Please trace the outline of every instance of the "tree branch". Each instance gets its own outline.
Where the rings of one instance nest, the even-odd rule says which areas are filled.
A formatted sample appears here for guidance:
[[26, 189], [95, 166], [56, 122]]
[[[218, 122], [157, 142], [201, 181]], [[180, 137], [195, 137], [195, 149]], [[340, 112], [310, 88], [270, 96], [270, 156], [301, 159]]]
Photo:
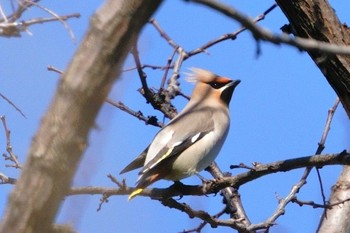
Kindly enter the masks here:
[[[265, 164], [259, 164], [257, 165], [247, 172], [241, 173], [234, 176], [227, 177], [225, 176], [218, 179], [210, 180], [204, 185], [186, 185], [178, 182], [165, 189], [151, 188], [147, 188], [141, 193], [138, 195], [149, 197], [153, 199], [160, 199], [168, 197], [178, 196], [193, 195], [197, 196], [209, 194], [214, 194], [227, 187], [235, 187], [237, 188], [244, 184], [261, 177], [279, 172], [284, 172], [305, 167], [320, 167], [332, 165], [350, 165], [350, 153], [344, 151], [337, 154], [330, 154], [309, 156], [286, 160]], [[81, 187], [79, 188], [72, 188], [67, 195], [96, 194], [100, 194], [107, 193], [113, 195], [126, 195], [131, 193], [135, 188], [123, 188], [124, 190], [96, 187]]]

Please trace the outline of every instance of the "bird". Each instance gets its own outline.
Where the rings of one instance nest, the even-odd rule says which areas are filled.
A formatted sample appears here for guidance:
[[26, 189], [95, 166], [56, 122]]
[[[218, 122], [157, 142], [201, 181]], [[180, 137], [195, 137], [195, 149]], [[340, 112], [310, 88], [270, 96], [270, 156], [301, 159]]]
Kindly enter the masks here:
[[129, 196], [129, 200], [140, 194], [146, 187], [161, 179], [177, 181], [196, 174], [200, 177], [199, 172], [205, 169], [214, 161], [222, 147], [229, 131], [230, 122], [229, 105], [233, 93], [240, 80], [233, 80], [229, 78], [215, 74], [208, 70], [197, 68], [190, 68], [192, 72], [188, 74], [187, 80], [191, 82], [195, 82], [195, 86], [189, 101], [182, 111], [157, 133], [148, 147], [134, 160], [121, 171], [120, 175], [135, 169], [141, 168], [135, 189]]

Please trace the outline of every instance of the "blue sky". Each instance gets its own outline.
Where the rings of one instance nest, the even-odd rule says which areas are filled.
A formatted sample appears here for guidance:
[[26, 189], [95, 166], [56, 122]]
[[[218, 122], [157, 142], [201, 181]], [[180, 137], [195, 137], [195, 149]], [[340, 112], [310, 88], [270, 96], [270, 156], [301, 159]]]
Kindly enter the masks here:
[[[209, 54], [200, 54], [184, 62], [180, 72], [186, 72], [189, 67], [205, 68], [222, 75], [243, 80], [236, 89], [230, 107], [232, 121], [229, 135], [224, 147], [216, 160], [222, 170], [228, 171], [231, 164], [259, 162], [265, 163], [314, 154], [321, 136], [328, 110], [334, 103], [336, 95], [308, 55], [291, 47], [261, 43], [262, 54], [256, 57], [256, 43], [249, 32], [244, 32], [236, 40], [223, 42], [209, 49]], [[8, 125], [11, 130], [12, 147], [23, 163], [32, 138], [54, 94], [59, 77], [55, 72], [46, 71], [49, 64], [64, 71], [88, 28], [89, 18], [103, 1], [92, 0], [88, 2], [80, 0], [55, 2], [41, 1], [42, 5], [61, 15], [78, 12], [82, 14], [81, 18], [68, 21], [77, 38], [77, 42], [73, 43], [64, 27], [58, 22], [31, 27], [32, 36], [24, 33], [22, 38], [0, 38], [3, 56], [0, 56], [0, 92], [12, 100], [26, 114], [27, 120], [0, 98], [0, 115], [6, 115]], [[111, 197], [108, 203], [104, 204], [101, 211], [96, 212], [101, 196], [78, 196], [66, 198], [58, 216], [58, 222], [71, 224], [80, 232], [177, 232], [196, 227], [201, 221], [197, 219], [189, 219], [184, 213], [164, 207], [160, 203], [139, 197], [128, 203], [126, 196]], [[137, 171], [118, 176], [121, 169], [142, 151], [158, 130], [105, 103], [100, 112], [97, 121], [98, 128], [91, 131], [89, 147], [85, 154], [75, 178], [74, 186], [113, 186], [106, 176], [111, 173], [121, 180], [125, 178], [128, 185], [133, 185], [137, 178]], [[241, 26], [230, 19], [204, 7], [173, 0], [165, 2], [155, 15], [156, 20], [173, 39], [187, 50], [192, 50], [214, 38], [236, 30]], [[241, 187], [240, 191], [244, 206], [252, 222], [256, 223], [268, 218], [277, 206], [277, 197], [284, 197], [301, 177], [303, 169], [290, 172], [267, 176]], [[277, 220], [277, 225], [270, 232], [314, 232], [323, 210], [289, 204], [286, 210], [286, 214]], [[154, 111], [137, 92], [140, 83], [136, 71], [124, 72], [108, 97], [122, 102], [134, 110], [140, 110], [146, 115], [155, 115], [162, 121], [162, 115]], [[145, 64], [164, 65], [172, 52], [171, 48], [151, 25], [146, 25], [138, 42], [141, 61]], [[340, 105], [334, 117], [324, 153], [337, 153], [349, 147], [349, 121], [343, 109]], [[203, 209], [214, 215], [222, 209], [220, 196], [204, 197], [185, 197], [181, 200], [196, 209]], [[254, 18], [272, 5], [273, 1], [258, 2], [237, 0], [228, 2], [241, 11]], [[298, 199], [322, 202], [316, 174], [312, 172], [307, 183], [298, 195]], [[278, 7], [259, 24], [276, 33], [287, 21]], [[325, 191], [327, 196], [341, 169], [338, 165], [321, 169]], [[342, 22], [350, 23], [348, 16], [350, 5], [342, 1], [331, 1]], [[150, 87], [159, 87], [163, 72], [145, 69]], [[2, 216], [11, 186], [3, 184], [0, 188], [0, 213]], [[25, 14], [23, 19], [48, 16], [45, 12], [34, 7]], [[5, 168], [6, 161], [0, 160], [0, 172], [13, 177], [18, 177], [18, 171], [12, 168]], [[193, 85], [185, 81], [182, 74], [180, 81], [183, 92], [190, 95]], [[233, 232], [224, 228], [213, 229], [208, 226], [202, 232]], [[179, 110], [187, 103], [181, 97], [173, 101]], [[4, 133], [0, 133], [0, 149], [5, 152], [6, 142]], [[200, 184], [200, 179], [194, 177], [183, 180], [187, 184]], [[159, 181], [152, 187], [168, 187], [172, 182]], [[125, 63], [125, 68], [135, 67], [129, 57]], [[233, 175], [244, 170], [232, 170]], [[206, 172], [201, 172], [203, 176], [210, 177]]]

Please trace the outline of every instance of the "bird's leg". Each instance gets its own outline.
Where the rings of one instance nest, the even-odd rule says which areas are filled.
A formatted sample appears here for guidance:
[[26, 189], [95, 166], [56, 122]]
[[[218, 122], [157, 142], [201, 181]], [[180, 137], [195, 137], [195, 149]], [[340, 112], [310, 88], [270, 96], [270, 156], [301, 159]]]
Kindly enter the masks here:
[[207, 183], [211, 182], [210, 181], [201, 175], [197, 172], [195, 174], [200, 180], [201, 178], [201, 180], [203, 184]]
[[[174, 184], [171, 185], [170, 188], [173, 188], [177, 190], [181, 190], [181, 188], [184, 184], [181, 182], [177, 180], [178, 181], [174, 181]], [[178, 200], [182, 199], [183, 196], [181, 194], [178, 199]]]
[[211, 181], [207, 179], [202, 176], [197, 172], [195, 174], [200, 180], [201, 178], [202, 184], [202, 190], [205, 196], [207, 196], [206, 191], [207, 193], [208, 187], [208, 186], [211, 182]]

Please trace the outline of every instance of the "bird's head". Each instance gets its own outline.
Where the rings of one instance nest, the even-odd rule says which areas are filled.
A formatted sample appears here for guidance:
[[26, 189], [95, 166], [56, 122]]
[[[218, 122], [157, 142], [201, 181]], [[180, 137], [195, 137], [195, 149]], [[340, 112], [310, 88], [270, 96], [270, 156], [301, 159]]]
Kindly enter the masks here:
[[240, 80], [234, 80], [224, 77], [217, 75], [207, 70], [196, 68], [191, 68], [191, 72], [188, 77], [188, 81], [192, 82], [196, 82], [196, 86], [192, 94], [191, 99], [193, 101], [198, 101], [205, 100], [215, 104], [216, 103], [222, 103], [228, 106], [230, 102], [233, 92], [235, 88], [240, 82]]

